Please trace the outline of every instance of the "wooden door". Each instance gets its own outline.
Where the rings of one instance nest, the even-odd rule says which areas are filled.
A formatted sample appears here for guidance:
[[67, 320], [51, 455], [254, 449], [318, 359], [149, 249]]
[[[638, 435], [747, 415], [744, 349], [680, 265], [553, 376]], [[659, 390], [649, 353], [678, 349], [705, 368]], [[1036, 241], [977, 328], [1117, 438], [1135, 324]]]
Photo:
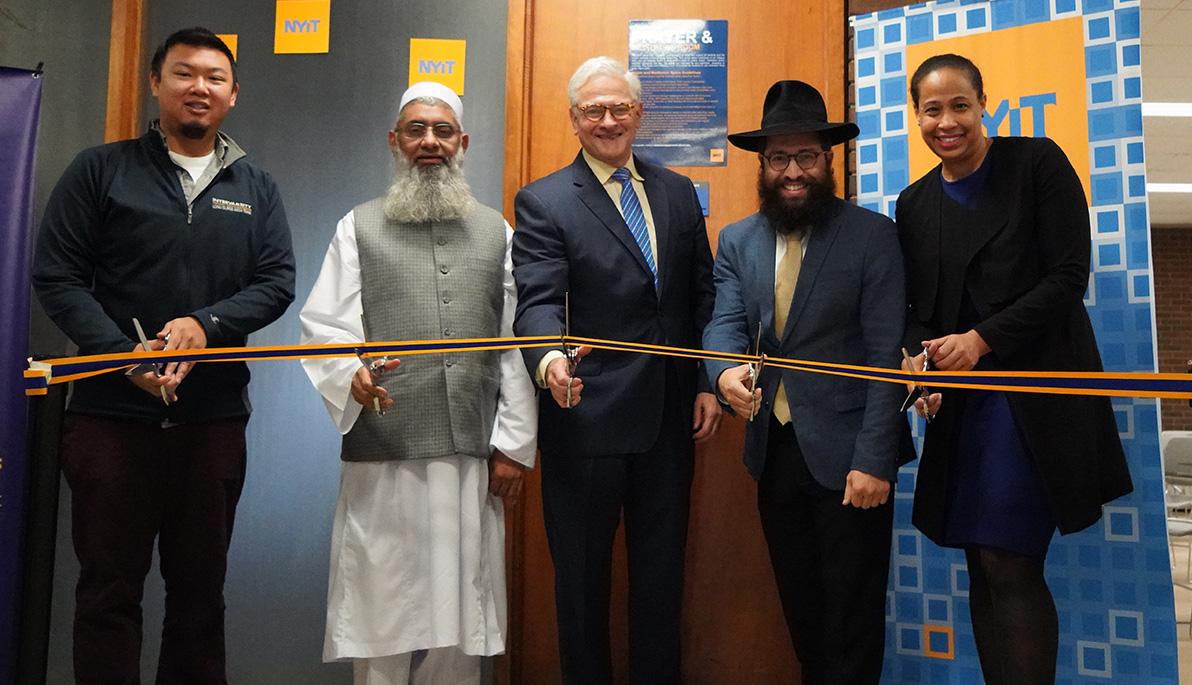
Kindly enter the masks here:
[[[602, 54], [627, 62], [629, 20], [677, 18], [728, 20], [729, 132], [757, 129], [766, 90], [776, 80], [794, 78], [813, 84], [825, 95], [830, 118], [842, 121], [846, 115], [846, 18], [843, 0], [747, 0], [737, 3], [706, 0], [639, 0], [623, 3], [564, 0], [510, 0], [508, 26], [505, 216], [513, 219], [513, 198], [519, 188], [570, 163], [580, 147], [568, 123], [566, 82], [585, 59]], [[719, 685], [730, 683], [797, 683], [796, 663], [781, 611], [756, 508], [756, 487], [741, 463], [744, 421], [727, 416], [715, 439], [697, 451], [684, 595], [683, 675], [685, 683]], [[553, 572], [546, 543], [538, 474], [533, 472], [521, 503], [508, 509], [510, 624], [509, 656], [498, 666], [500, 682], [531, 685], [559, 682], [558, 652], [553, 595]], [[709, 236], [714, 249], [720, 228], [756, 211], [757, 155], [730, 147], [727, 166], [675, 169], [695, 180], [710, 182]], [[613, 653], [618, 682], [625, 682], [627, 616], [624, 548], [619, 538], [615, 557], [612, 608]], [[837, 177], [842, 179], [844, 154], [837, 154]]]

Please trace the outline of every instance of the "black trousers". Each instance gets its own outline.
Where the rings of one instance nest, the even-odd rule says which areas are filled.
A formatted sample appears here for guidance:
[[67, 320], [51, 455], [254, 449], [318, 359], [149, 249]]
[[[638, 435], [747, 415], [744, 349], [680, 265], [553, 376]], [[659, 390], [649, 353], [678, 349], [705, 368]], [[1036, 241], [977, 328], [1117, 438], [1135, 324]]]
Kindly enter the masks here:
[[885, 644], [885, 612], [893, 518], [893, 492], [885, 505], [866, 510], [842, 505], [843, 492], [822, 487], [810, 474], [791, 425], [782, 426], [771, 417], [766, 465], [757, 487], [759, 512], [787, 624], [803, 674], [803, 685], [876, 685], [880, 680]]
[[563, 683], [570, 685], [606, 685], [612, 682], [609, 622], [612, 549], [617, 528], [624, 511], [629, 591], [629, 670], [631, 683], [646, 685], [678, 685], [680, 674], [680, 627], [684, 561], [694, 461], [690, 422], [681, 420], [685, 414], [676, 393], [668, 391], [661, 432], [654, 446], [647, 453], [576, 458], [563, 454], [543, 454], [540, 461], [546, 533], [555, 571], [555, 593]]
[[226, 684], [223, 585], [235, 511], [245, 476], [245, 429], [247, 417], [164, 428], [150, 424], [69, 414], [65, 421], [61, 455], [63, 471], [72, 493], [72, 538], [80, 566], [74, 625], [74, 667], [76, 682], [133, 685], [140, 683], [140, 658], [142, 639], [142, 594], [156, 539], [165, 587], [165, 611], [156, 683], [160, 684]]

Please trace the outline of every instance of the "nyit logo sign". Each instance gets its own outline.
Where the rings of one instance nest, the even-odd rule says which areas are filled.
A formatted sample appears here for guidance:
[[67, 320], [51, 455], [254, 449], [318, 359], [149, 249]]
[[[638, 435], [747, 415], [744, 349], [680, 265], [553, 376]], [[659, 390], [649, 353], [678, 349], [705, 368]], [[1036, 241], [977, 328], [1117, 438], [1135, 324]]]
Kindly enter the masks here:
[[1024, 136], [1022, 125], [1024, 114], [1030, 123], [1031, 135], [1037, 137], [1047, 136], [1046, 122], [1047, 105], [1057, 105], [1057, 93], [1051, 92], [1034, 95], [1017, 97], [1018, 107], [1010, 107], [1010, 100], [1003, 100], [995, 105], [992, 101], [987, 101], [987, 108], [982, 120], [989, 136]]
[[455, 60], [445, 60], [437, 61], [436, 60], [419, 60], [418, 71], [420, 75], [452, 75], [455, 64]]
[[426, 39], [410, 39], [409, 83], [413, 84], [422, 81], [432, 81], [441, 83], [460, 95], [464, 94], [466, 46], [466, 40]]
[[327, 53], [329, 49], [330, 0], [277, 0], [276, 8], [274, 52], [280, 54], [305, 53]]
[[296, 20], [285, 20], [284, 33], [317, 33], [319, 24], [321, 23], [321, 19]]
[[[953, 53], [969, 57], [981, 69], [987, 101], [983, 121], [989, 136], [1048, 136], [1064, 150], [1083, 183], [1087, 195], [1089, 191], [1089, 152], [1083, 21], [1080, 16], [906, 46], [907, 78], [927, 58], [934, 54]], [[938, 163], [921, 139], [911, 111], [908, 141], [911, 180], [917, 179]]]

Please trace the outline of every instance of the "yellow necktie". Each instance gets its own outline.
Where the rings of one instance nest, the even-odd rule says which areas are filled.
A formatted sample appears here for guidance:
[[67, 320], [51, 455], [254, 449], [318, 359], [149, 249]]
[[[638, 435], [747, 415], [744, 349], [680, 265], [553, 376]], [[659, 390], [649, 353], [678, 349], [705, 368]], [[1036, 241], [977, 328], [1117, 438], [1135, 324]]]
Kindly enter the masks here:
[[[774, 313], [774, 333], [781, 341], [791, 306], [802, 259], [801, 236], [786, 236], [786, 251], [779, 263], [775, 274]], [[773, 404], [774, 415], [783, 426], [790, 422], [790, 412], [784, 387], [781, 381]]]

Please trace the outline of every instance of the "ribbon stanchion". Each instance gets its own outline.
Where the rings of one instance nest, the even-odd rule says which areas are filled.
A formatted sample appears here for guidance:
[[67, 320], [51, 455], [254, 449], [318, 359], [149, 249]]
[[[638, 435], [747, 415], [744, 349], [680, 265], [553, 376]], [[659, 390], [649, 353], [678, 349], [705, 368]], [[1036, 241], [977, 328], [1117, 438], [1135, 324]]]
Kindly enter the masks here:
[[[747, 363], [758, 361], [755, 355], [717, 352], [677, 347], [572, 336], [541, 336], [460, 340], [399, 341], [345, 344], [222, 348], [124, 353], [63, 358], [32, 362], [25, 374], [25, 391], [27, 395], [45, 394], [49, 385], [67, 382], [126, 368], [141, 363], [252, 361], [334, 357], [353, 357], [363, 352], [371, 356], [428, 354], [574, 345], [604, 350]], [[936, 371], [919, 372], [781, 358], [766, 356], [766, 365], [814, 373], [823, 373], [884, 382], [925, 384], [933, 388], [964, 388], [1036, 393], [1192, 399], [1192, 377], [1187, 374], [1153, 373], [987, 371], [959, 373]]]

